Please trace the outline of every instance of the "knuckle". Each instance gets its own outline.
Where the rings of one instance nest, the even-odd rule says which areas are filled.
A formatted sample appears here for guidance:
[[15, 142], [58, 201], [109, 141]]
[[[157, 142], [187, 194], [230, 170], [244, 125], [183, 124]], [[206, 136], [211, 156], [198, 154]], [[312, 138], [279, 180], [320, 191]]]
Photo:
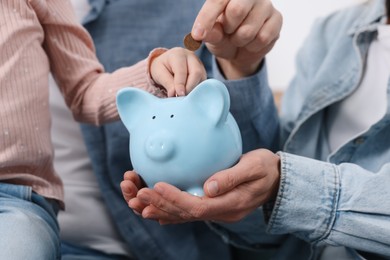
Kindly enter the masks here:
[[226, 4], [228, 0], [210, 0], [210, 1], [213, 5], [217, 5], [219, 7], [224, 7]]
[[202, 68], [196, 68], [194, 72], [194, 75], [198, 78], [202, 78], [204, 76], [205, 72]]
[[273, 39], [273, 38], [270, 32], [264, 30], [259, 33], [258, 34], [256, 38], [257, 42], [262, 45], [268, 45]]
[[179, 47], [173, 47], [171, 50], [175, 52], [180, 52], [185, 51], [181, 48]]
[[[154, 206], [160, 209], [165, 209], [167, 205], [166, 206], [166, 201], [159, 199], [153, 202]], [[176, 203], [177, 202], [173, 199], [168, 203], [175, 205]]]
[[207, 207], [204, 205], [198, 205], [200, 206], [193, 207], [190, 212], [190, 215], [195, 218], [198, 219], [202, 218], [207, 212]]
[[237, 32], [237, 36], [244, 42], [248, 42], [255, 38], [257, 33], [256, 28], [253, 27], [255, 26], [241, 26]]
[[246, 46], [245, 45], [245, 49], [249, 52], [256, 54], [256, 56], [260, 57], [261, 55], [262, 57], [263, 51], [262, 53], [263, 47], [264, 46], [260, 46], [262, 45], [255, 43], [257, 44], [252, 43], [250, 44]]
[[264, 6], [265, 4], [264, 9], [270, 10], [274, 10], [275, 9], [271, 1], [263, 1]]
[[240, 18], [245, 17], [247, 13], [246, 8], [246, 6], [240, 1], [236, 1], [234, 2], [230, 2], [228, 7], [229, 9], [229, 16], [233, 18]]
[[280, 26], [283, 22], [283, 16], [281, 12], [275, 9], [275, 12], [274, 13], [276, 17], [280, 24]]
[[229, 188], [231, 187], [235, 187], [236, 185], [237, 180], [236, 175], [232, 173], [228, 173], [227, 176], [227, 183], [226, 183]]

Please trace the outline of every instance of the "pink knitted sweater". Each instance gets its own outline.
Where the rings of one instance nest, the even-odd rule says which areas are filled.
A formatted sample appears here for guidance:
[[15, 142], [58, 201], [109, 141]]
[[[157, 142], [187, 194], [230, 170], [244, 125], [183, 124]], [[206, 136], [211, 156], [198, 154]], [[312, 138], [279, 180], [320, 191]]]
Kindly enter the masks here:
[[52, 72], [65, 98], [67, 104], [71, 109], [76, 120], [98, 124], [118, 119], [115, 103], [115, 96], [118, 89], [125, 86], [134, 86], [142, 88], [152, 93], [158, 90], [153, 84], [148, 73], [148, 58], [132, 66], [118, 70], [111, 74], [105, 73], [101, 64], [97, 61], [92, 40], [82, 26], [78, 24], [69, 1], [65, 0], [0, 0], [0, 182], [4, 182], [30, 186], [36, 192], [46, 197], [62, 201], [63, 193], [61, 181], [54, 171], [52, 162], [53, 151], [50, 139], [50, 117], [48, 103], [48, 74]]

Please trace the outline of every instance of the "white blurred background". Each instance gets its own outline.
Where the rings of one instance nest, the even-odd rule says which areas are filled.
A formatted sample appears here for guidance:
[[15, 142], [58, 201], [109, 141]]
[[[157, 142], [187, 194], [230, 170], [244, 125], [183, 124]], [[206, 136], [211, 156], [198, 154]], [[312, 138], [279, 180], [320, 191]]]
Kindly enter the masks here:
[[316, 18], [323, 16], [335, 10], [362, 2], [364, 0], [328, 0], [324, 1], [306, 0], [273, 0], [274, 6], [282, 13], [284, 20], [280, 38], [273, 49], [268, 56], [268, 60], [269, 78], [271, 86], [275, 91], [282, 91], [287, 87], [295, 72], [295, 56], [298, 49], [301, 46], [313, 23]]

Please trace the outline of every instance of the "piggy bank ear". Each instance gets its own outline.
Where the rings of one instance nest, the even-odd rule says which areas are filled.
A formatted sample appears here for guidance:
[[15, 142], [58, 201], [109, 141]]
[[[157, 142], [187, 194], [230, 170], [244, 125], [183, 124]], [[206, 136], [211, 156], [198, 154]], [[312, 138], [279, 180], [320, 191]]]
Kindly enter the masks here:
[[116, 102], [119, 115], [121, 120], [129, 131], [135, 126], [142, 115], [142, 111], [150, 106], [151, 102], [153, 102], [153, 100], [158, 98], [145, 91], [132, 87], [128, 87], [122, 89], [118, 91], [116, 98]]
[[225, 122], [230, 108], [230, 99], [228, 91], [225, 85], [221, 82], [217, 80], [213, 79], [209, 79], [204, 81], [194, 88], [186, 98], [191, 102], [195, 104], [199, 109], [217, 125]]

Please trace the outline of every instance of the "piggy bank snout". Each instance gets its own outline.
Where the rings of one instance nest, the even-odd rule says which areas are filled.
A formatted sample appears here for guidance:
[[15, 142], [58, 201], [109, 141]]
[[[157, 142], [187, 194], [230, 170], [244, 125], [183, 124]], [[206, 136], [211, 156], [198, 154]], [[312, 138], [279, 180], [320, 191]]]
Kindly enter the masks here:
[[165, 132], [158, 132], [151, 135], [146, 139], [145, 146], [145, 151], [147, 156], [151, 159], [157, 161], [166, 161], [172, 158], [175, 152], [175, 146], [173, 137], [169, 134]]

